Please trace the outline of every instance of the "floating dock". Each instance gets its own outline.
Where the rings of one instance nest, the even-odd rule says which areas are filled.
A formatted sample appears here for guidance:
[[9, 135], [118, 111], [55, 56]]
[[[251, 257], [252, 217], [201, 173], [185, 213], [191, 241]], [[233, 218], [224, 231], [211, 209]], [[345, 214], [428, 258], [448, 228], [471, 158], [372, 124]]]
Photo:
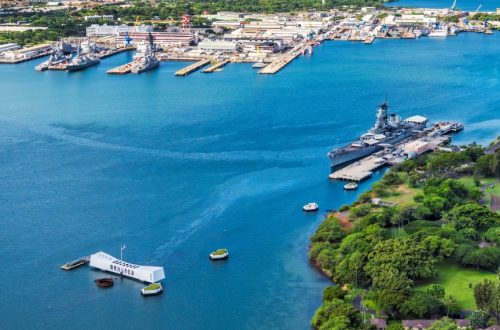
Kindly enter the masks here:
[[223, 67], [231, 61], [227, 60], [224, 60], [215, 63], [210, 66], [202, 71], [204, 73], [212, 73], [217, 70]]
[[121, 75], [130, 73], [133, 65], [133, 62], [130, 62], [115, 68], [111, 69], [106, 72], [108, 74], [112, 74]]
[[69, 271], [82, 266], [90, 262], [90, 256], [86, 256], [67, 263], [61, 266], [62, 269], [65, 270]]
[[185, 76], [209, 64], [211, 60], [207, 59], [203, 59], [182, 69], [178, 70], [175, 74], [177, 76]]

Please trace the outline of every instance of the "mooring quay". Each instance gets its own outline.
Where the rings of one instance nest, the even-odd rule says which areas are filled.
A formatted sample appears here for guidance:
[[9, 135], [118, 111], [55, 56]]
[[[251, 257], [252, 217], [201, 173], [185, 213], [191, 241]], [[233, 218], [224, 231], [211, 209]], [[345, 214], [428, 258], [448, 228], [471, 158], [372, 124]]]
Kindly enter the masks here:
[[407, 139], [396, 145], [359, 160], [347, 166], [333, 172], [329, 176], [330, 179], [347, 181], [360, 182], [370, 178], [376, 170], [388, 165], [395, 165], [404, 161], [408, 157], [410, 149], [414, 155], [436, 150], [449, 141], [450, 137], [446, 135], [439, 135], [436, 130], [429, 130], [414, 138]]

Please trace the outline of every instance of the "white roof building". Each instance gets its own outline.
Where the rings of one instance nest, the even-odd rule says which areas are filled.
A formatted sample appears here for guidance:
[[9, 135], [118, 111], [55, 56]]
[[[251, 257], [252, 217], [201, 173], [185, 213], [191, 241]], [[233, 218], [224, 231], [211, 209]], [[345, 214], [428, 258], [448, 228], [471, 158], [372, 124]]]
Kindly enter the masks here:
[[130, 263], [116, 258], [101, 251], [90, 256], [90, 267], [96, 268], [108, 272], [119, 275], [121, 275], [144, 282], [150, 283], [159, 282], [165, 278], [163, 267], [149, 266], [143, 266]]
[[423, 124], [427, 122], [428, 120], [428, 118], [422, 116], [416, 115], [417, 116], [413, 116], [406, 119], [405, 122], [407, 122], [417, 124]]

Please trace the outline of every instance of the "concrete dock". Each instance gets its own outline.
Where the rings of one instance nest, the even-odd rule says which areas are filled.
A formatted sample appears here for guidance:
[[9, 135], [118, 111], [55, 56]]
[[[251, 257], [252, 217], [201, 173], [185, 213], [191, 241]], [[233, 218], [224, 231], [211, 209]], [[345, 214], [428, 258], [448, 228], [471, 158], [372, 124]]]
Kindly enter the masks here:
[[217, 70], [223, 67], [231, 61], [229, 60], [223, 60], [215, 63], [210, 66], [202, 71], [204, 73], [212, 73]]
[[207, 59], [203, 59], [182, 69], [178, 70], [175, 74], [177, 76], [185, 76], [209, 64], [211, 60]]
[[68, 271], [82, 266], [90, 262], [90, 256], [86, 256], [67, 263], [61, 266], [61, 269]]
[[257, 73], [262, 74], [274, 74], [278, 72], [286, 66], [301, 54], [305, 53], [306, 49], [310, 49], [308, 48], [313, 46], [307, 43], [297, 46], [289, 52], [271, 63], [262, 69]]
[[378, 169], [386, 165], [386, 161], [382, 159], [380, 155], [372, 155], [347, 166], [341, 169], [330, 174], [329, 177], [330, 179], [351, 181], [358, 182], [362, 181], [372, 176], [373, 172]]
[[111, 69], [106, 72], [108, 74], [112, 74], [121, 75], [130, 73], [132, 68], [133, 62], [130, 62], [115, 68]]

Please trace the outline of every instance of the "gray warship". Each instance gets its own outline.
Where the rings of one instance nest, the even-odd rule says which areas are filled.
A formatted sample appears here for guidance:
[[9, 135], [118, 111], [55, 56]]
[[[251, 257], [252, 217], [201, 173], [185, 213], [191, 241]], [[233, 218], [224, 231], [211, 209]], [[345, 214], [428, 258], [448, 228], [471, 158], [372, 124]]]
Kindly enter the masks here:
[[43, 71], [47, 70], [52, 66], [66, 63], [70, 60], [64, 55], [63, 44], [62, 42], [53, 46], [53, 49], [51, 54], [47, 60], [35, 66], [35, 70], [39, 71]]
[[135, 56], [131, 70], [131, 72], [136, 74], [148, 71], [159, 66], [159, 62], [155, 54], [157, 50], [156, 46], [153, 41], [153, 37], [150, 32], [148, 35], [148, 40], [145, 44], [138, 46], [138, 51], [136, 56]]
[[357, 140], [345, 146], [333, 150], [328, 153], [331, 163], [332, 169], [339, 168], [361, 158], [368, 156], [382, 149], [387, 146], [391, 146], [419, 133], [426, 128], [428, 119], [421, 116], [414, 116], [403, 120], [398, 116], [394, 114], [388, 115], [388, 105], [386, 100], [378, 109], [376, 121], [374, 125], [368, 132], [364, 134]]

